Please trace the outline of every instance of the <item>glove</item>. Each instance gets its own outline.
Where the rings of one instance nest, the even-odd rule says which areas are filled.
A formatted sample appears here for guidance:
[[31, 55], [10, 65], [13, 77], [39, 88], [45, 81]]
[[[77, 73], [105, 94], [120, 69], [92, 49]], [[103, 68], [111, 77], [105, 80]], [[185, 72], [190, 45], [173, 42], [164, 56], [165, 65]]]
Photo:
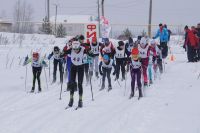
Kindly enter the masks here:
[[113, 77], [116, 73], [117, 72], [113, 72]]
[[51, 55], [48, 55], [48, 60], [52, 59], [51, 58]]
[[25, 58], [23, 65], [23, 66], [27, 65], [28, 59], [28, 54]]
[[154, 36], [153, 39], [156, 39]]
[[42, 61], [42, 66], [44, 67], [48, 67], [47, 63], [44, 61]]
[[103, 72], [101, 70], [100, 73], [101, 77], [103, 74]]

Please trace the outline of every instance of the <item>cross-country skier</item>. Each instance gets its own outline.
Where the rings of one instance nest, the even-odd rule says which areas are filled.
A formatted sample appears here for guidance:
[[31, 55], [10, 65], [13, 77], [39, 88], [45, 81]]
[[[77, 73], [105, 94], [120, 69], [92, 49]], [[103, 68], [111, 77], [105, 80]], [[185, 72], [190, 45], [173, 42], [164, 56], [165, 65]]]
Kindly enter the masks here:
[[108, 38], [104, 38], [103, 41], [104, 45], [102, 45], [100, 50], [102, 58], [106, 53], [110, 58], [114, 59], [115, 49], [111, 41], [110, 42]]
[[[71, 56], [71, 62], [72, 60], [70, 75], [71, 75], [70, 80], [70, 100], [68, 106], [71, 107], [73, 106], [74, 98], [74, 93], [77, 89], [77, 87], [78, 85], [79, 95], [78, 107], [82, 107], [83, 105], [82, 99], [83, 93], [83, 87], [82, 85], [84, 77], [84, 58], [89, 54], [87, 50], [82, 46], [81, 45], [79, 41], [73, 41], [72, 44], [72, 48], [68, 50], [61, 54], [61, 56], [68, 55], [70, 54]], [[78, 84], [77, 86], [76, 78], [78, 76]]]
[[151, 48], [155, 50], [156, 52], [156, 56], [153, 67], [155, 75], [156, 78], [157, 74], [157, 70], [158, 68], [161, 75], [163, 72], [162, 56], [162, 52], [160, 48], [160, 45], [157, 45], [156, 41], [153, 39], [151, 42]]
[[149, 84], [153, 84], [153, 71], [155, 67], [156, 53], [156, 45], [155, 40], [151, 40], [150, 42], [151, 46], [150, 44], [149, 57], [148, 71], [149, 79]]
[[61, 52], [59, 47], [57, 46], [55, 46], [51, 54], [48, 56], [48, 60], [50, 60], [52, 57], [52, 55], [54, 59], [53, 64], [54, 64], [53, 77], [53, 82], [51, 83], [55, 83], [56, 81], [57, 66], [59, 65], [60, 77], [60, 83], [63, 83], [63, 58], [60, 58], [60, 56]]
[[144, 37], [142, 37], [139, 45], [138, 46], [139, 51], [139, 55], [141, 59], [142, 67], [143, 78], [144, 82], [144, 86], [147, 86], [148, 84], [147, 68], [148, 67], [149, 59], [149, 53], [148, 55], [150, 48], [149, 50], [149, 46], [146, 38]]
[[[67, 87], [67, 91], [69, 91], [70, 81], [70, 79], [71, 75], [70, 77], [71, 68], [71, 64], [72, 64], [71, 60], [71, 56], [69, 53], [68, 56], [67, 54], [65, 58], [66, 60], [66, 70], [68, 73]], [[72, 48], [72, 42], [75, 41], [75, 38], [72, 38], [72, 40], [71, 38], [63, 49], [63, 52], [65, 52], [70, 49]]]
[[45, 67], [47, 67], [47, 63], [44, 61], [44, 57], [43, 59], [41, 58], [39, 53], [37, 52], [33, 52], [32, 54], [32, 58], [27, 57], [29, 56], [26, 57], [23, 65], [25, 66], [26, 65], [30, 63], [31, 61], [32, 65], [33, 79], [33, 83], [31, 92], [32, 94], [35, 90], [35, 84], [37, 78], [38, 84], [38, 92], [41, 92], [42, 91], [41, 86], [41, 82], [40, 77], [42, 70], [43, 65]]
[[115, 51], [116, 67], [116, 76], [115, 80], [118, 80], [119, 79], [120, 69], [121, 67], [122, 77], [122, 81], [125, 80], [125, 68], [127, 59], [129, 55], [129, 53], [127, 49], [126, 50], [125, 45], [123, 41], [119, 41], [118, 44], [118, 46]]
[[112, 69], [113, 66], [114, 68], [114, 70], [113, 75], [117, 74], [116, 73], [115, 65], [113, 59], [110, 59], [110, 58], [106, 53], [103, 57], [103, 61], [100, 62], [99, 67], [99, 71], [102, 76], [103, 76], [102, 79], [102, 85], [100, 91], [104, 89], [105, 89], [105, 79], [107, 76], [108, 82], [108, 91], [112, 90], [111, 78], [110, 76]]
[[139, 57], [139, 52], [138, 48], [133, 48], [131, 54], [130, 70], [131, 76], [131, 93], [129, 98], [131, 99], [133, 96], [134, 98], [135, 92], [136, 87], [135, 82], [137, 82], [137, 86], [139, 91], [139, 98], [141, 98], [143, 96], [142, 91], [141, 75], [142, 75], [141, 68], [142, 70], [141, 65], [141, 63]]
[[98, 79], [99, 78], [99, 74], [98, 76], [99, 70], [98, 66], [99, 62], [99, 52], [100, 54], [99, 50], [100, 52], [99, 48], [101, 45], [102, 44], [98, 42], [96, 37], [95, 37], [93, 38], [92, 39], [91, 44], [90, 48], [91, 46], [91, 51], [93, 55], [92, 59], [92, 63], [90, 69], [90, 76], [93, 76], [93, 71], [95, 71], [95, 75]]

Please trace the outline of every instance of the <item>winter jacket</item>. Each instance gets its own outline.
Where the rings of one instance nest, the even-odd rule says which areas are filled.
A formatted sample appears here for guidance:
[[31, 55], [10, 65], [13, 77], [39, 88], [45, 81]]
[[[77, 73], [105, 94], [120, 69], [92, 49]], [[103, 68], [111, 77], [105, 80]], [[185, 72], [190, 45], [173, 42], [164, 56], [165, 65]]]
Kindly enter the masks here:
[[160, 42], [168, 42], [169, 37], [168, 32], [169, 31], [165, 28], [161, 28], [163, 29], [159, 29], [157, 32], [156, 36], [153, 38], [155, 39], [159, 37], [160, 37]]
[[186, 31], [185, 38], [185, 43], [184, 44], [185, 46], [188, 45], [192, 46], [193, 48], [197, 47], [199, 43], [199, 39], [197, 37], [193, 32], [193, 31], [189, 29]]

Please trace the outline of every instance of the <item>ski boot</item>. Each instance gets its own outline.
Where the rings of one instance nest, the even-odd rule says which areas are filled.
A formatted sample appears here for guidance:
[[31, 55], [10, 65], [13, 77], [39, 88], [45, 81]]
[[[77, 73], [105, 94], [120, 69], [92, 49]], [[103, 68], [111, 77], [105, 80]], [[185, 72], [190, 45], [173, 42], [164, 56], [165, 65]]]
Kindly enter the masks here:
[[108, 92], [112, 90], [112, 86], [110, 84], [108, 87]]
[[78, 103], [78, 107], [81, 108], [83, 107], [83, 103], [82, 100], [79, 100]]
[[34, 93], [35, 88], [33, 86], [30, 92], [30, 93]]
[[99, 77], [98, 72], [96, 72], [95, 75], [98, 80]]
[[139, 92], [139, 95], [138, 100], [143, 97], [142, 91], [141, 88], [138, 88]]
[[101, 89], [98, 91], [101, 91], [105, 89], [105, 84], [102, 84]]
[[42, 90], [40, 86], [38, 89], [38, 93], [40, 93]]
[[144, 82], [144, 87], [148, 87], [148, 83], [146, 82]]
[[73, 100], [74, 102], [73, 98], [70, 98], [70, 100], [68, 106], [71, 107], [73, 106]]
[[118, 77], [117, 77], [113, 80], [116, 81], [120, 78]]
[[129, 95], [129, 99], [133, 98], [134, 96], [134, 92], [131, 92], [130, 97]]
[[149, 83], [152, 84], [153, 84], [153, 81], [151, 79]]

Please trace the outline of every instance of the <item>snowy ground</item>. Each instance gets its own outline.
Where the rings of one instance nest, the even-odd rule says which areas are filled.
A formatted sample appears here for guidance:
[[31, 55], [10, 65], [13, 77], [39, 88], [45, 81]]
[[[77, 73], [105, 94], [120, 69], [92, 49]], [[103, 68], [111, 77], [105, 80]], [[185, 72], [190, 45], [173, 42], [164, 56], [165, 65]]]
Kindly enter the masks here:
[[[171, 43], [172, 50], [175, 56], [175, 61], [173, 62], [167, 60], [166, 69], [160, 80], [156, 80], [153, 85], [145, 90], [145, 97], [138, 101], [136, 97], [130, 100], [128, 98], [130, 91], [130, 75], [128, 75], [126, 95], [124, 97], [124, 90], [125, 82], [121, 82], [122, 87], [119, 86], [117, 82], [112, 81], [113, 86], [113, 90], [110, 92], [105, 91], [99, 92], [99, 85], [100, 81], [93, 79], [93, 85], [95, 101], [91, 101], [90, 87], [84, 84], [84, 108], [74, 112], [74, 109], [64, 110], [68, 103], [69, 97], [68, 92], [63, 92], [62, 96], [62, 100], [59, 100], [60, 85], [58, 84], [50, 85], [50, 82], [48, 78], [49, 89], [47, 89], [45, 82], [44, 70], [41, 77], [42, 79], [42, 86], [43, 92], [39, 94], [31, 94], [26, 92], [31, 90], [32, 82], [32, 75], [30, 65], [28, 69], [27, 90], [25, 90], [25, 68], [20, 65], [20, 60], [24, 58], [35, 47], [41, 48], [44, 54], [48, 53], [55, 43], [64, 46], [65, 39], [60, 39], [48, 46], [49, 40], [56, 40], [52, 37], [35, 37], [41, 40], [38, 42], [28, 39], [24, 41], [19, 49], [19, 45], [10, 44], [7, 46], [0, 46], [0, 61], [1, 59], [0, 69], [0, 133], [159, 133], [200, 133], [200, 100], [199, 96], [200, 92], [199, 87], [200, 79], [197, 81], [197, 77], [200, 71], [200, 63], [187, 63], [186, 54], [179, 44], [181, 43], [180, 38], [174, 37]], [[78, 101], [78, 96], [75, 99], [75, 106]], [[66, 89], [66, 83], [63, 88]]]

